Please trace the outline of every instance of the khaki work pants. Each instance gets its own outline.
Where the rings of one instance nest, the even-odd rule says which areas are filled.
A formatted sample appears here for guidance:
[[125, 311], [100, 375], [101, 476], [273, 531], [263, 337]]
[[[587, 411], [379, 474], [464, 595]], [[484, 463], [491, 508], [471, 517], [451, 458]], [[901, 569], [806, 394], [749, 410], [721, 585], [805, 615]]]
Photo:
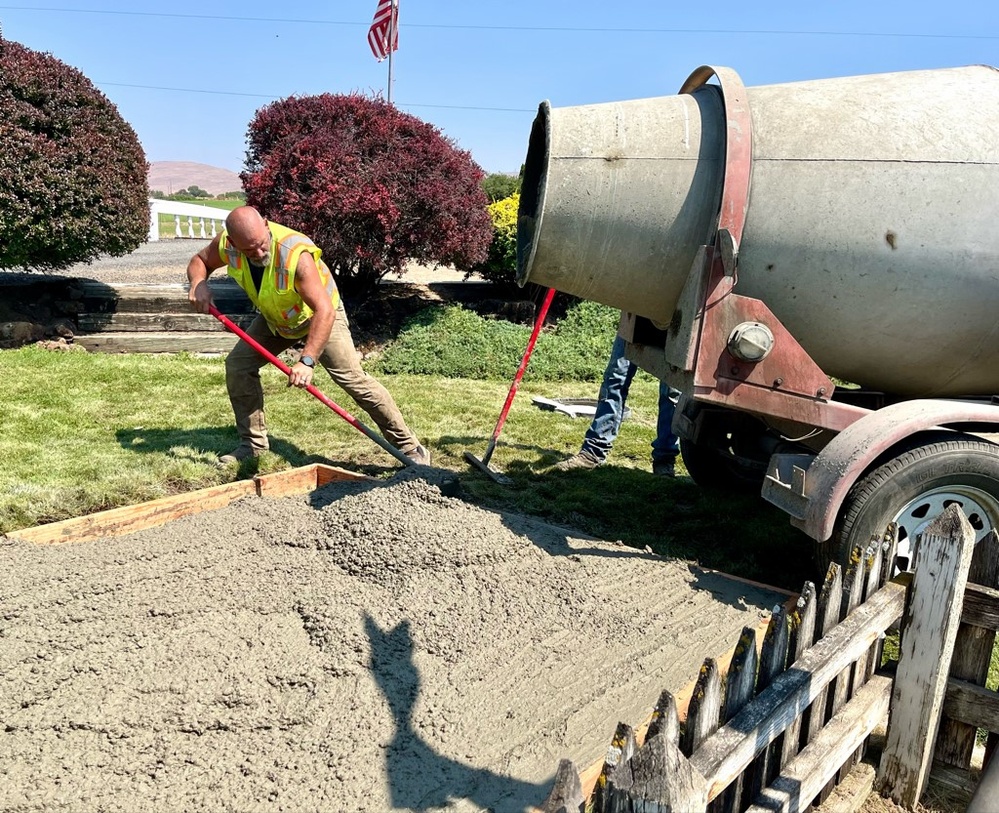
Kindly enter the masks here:
[[[404, 454], [411, 455], [416, 452], [420, 442], [406, 424], [393, 398], [384, 386], [363, 370], [351, 334], [345, 309], [339, 304], [331, 334], [317, 361], [343, 390], [348, 393], [369, 416], [387, 440]], [[244, 341], [240, 340], [226, 358], [226, 386], [235, 417], [237, 429], [242, 445], [260, 451], [268, 449], [263, 392], [259, 371], [268, 361]], [[289, 339], [272, 334], [263, 316], [258, 315], [245, 331], [275, 356], [298, 343], [301, 339]]]

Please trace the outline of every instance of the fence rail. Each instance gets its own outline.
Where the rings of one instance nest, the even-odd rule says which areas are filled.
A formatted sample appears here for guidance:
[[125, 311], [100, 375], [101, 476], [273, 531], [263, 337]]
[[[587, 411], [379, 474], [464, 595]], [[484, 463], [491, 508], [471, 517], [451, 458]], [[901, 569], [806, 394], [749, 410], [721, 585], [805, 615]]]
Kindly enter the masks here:
[[[775, 609], [761, 643], [751, 627], [743, 631], [725, 676], [711, 657], [704, 661], [686, 709], [678, 709], [671, 693], [663, 691], [641, 743], [630, 725], [619, 724], [593, 789], [586, 790], [573, 763], [561, 762], [552, 791], [540, 809], [545, 813], [603, 813], [650, 810], [725, 813], [804, 810], [825, 800], [862, 757], [870, 734], [889, 717], [888, 735], [879, 773], [881, 793], [912, 809], [924, 787], [936, 754], [949, 754], [948, 764], [968, 776], [976, 729], [999, 730], [999, 695], [983, 688], [999, 618], [999, 538], [994, 532], [975, 547], [974, 532], [956, 505], [950, 507], [918, 540], [914, 572], [889, 579], [895, 563], [894, 527], [864, 550], [855, 549], [845, 571], [831, 564], [820, 591], [807, 582], [793, 605]], [[901, 620], [900, 655], [895, 674], [882, 669], [884, 638]]]
[[[228, 211], [219, 208], [183, 202], [150, 198], [149, 202], [150, 210], [150, 223], [148, 237], [149, 242], [160, 240], [160, 215], [173, 216], [175, 225], [175, 238], [213, 238], [223, 227]], [[182, 227], [186, 227], [186, 234]]]

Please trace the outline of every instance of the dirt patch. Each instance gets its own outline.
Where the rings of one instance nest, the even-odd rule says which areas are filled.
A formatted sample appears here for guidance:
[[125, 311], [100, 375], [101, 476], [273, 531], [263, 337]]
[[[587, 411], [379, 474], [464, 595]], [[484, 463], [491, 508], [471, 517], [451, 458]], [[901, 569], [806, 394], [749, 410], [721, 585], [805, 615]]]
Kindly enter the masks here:
[[[925, 789], [921, 798], [915, 807], [913, 813], [965, 813], [971, 798], [972, 794], [965, 791], [950, 787], [931, 781]], [[899, 805], [873, 791], [866, 800], [858, 813], [911, 813], [908, 809]]]
[[663, 688], [678, 689], [694, 678], [703, 656], [729, 650], [744, 625], [756, 626], [781, 596], [676, 561], [578, 535], [522, 516], [486, 511], [444, 493], [440, 471], [409, 469], [386, 481], [332, 484], [305, 497], [252, 499], [122, 538], [48, 547], [0, 540], [0, 720], [0, 809], [13, 811], [316, 810], [522, 811], [544, 798], [559, 758], [570, 757], [582, 767], [601, 757], [618, 720], [641, 724]]

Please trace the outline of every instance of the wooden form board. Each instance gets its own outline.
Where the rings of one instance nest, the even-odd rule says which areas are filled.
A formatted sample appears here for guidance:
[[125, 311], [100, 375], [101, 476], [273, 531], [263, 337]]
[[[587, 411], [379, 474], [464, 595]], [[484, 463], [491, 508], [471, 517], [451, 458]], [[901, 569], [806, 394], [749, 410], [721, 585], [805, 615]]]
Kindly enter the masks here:
[[38, 544], [52, 544], [90, 541], [102, 538], [119, 536], [145, 529], [160, 526], [185, 516], [225, 507], [239, 499], [252, 496], [277, 497], [305, 493], [335, 481], [375, 479], [348, 470], [322, 464], [312, 464], [307, 466], [198, 490], [135, 505], [98, 512], [89, 515], [11, 532], [8, 537]]

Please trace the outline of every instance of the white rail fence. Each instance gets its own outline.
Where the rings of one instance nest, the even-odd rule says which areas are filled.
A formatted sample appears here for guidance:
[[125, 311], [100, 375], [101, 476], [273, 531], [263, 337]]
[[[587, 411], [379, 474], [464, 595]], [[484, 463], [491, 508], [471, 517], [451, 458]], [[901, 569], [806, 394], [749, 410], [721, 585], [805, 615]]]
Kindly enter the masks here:
[[175, 238], [214, 238], [224, 227], [224, 221], [229, 211], [213, 207], [183, 202], [158, 199], [149, 199], [150, 221], [148, 241], [160, 241], [160, 215], [174, 216]]

